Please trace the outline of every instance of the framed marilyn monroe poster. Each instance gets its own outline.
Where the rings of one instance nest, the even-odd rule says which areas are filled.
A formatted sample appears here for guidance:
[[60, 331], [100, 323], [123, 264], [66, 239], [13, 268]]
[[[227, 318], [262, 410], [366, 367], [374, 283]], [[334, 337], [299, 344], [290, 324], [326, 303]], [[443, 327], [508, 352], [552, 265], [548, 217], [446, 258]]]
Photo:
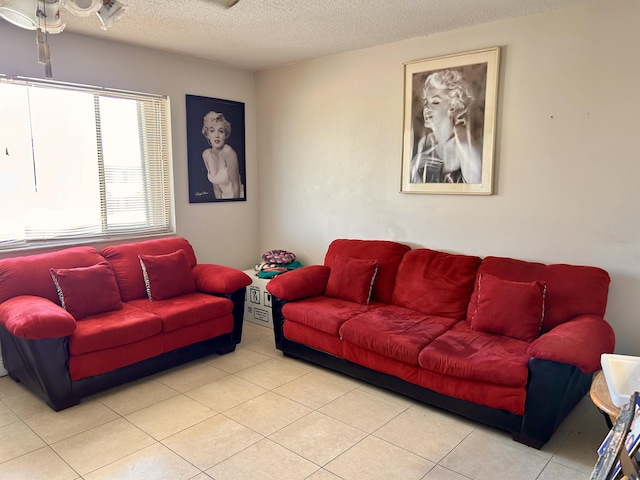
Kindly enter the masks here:
[[189, 203], [246, 201], [245, 123], [244, 103], [192, 95], [186, 95], [188, 161]]
[[499, 64], [499, 47], [405, 63], [404, 64], [404, 113], [401, 193], [458, 194], [491, 194], [493, 190], [494, 143]]

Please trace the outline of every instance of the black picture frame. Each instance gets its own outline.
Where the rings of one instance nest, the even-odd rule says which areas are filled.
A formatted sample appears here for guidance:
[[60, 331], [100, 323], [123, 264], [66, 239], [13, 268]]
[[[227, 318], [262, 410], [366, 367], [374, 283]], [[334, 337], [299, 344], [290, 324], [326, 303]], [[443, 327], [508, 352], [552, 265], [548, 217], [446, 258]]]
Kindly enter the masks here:
[[[189, 203], [228, 202], [247, 201], [245, 130], [245, 106], [243, 102], [186, 94], [187, 155], [188, 167]], [[241, 187], [240, 196], [233, 198], [217, 196], [214, 192], [214, 186], [207, 176], [208, 172], [203, 159], [203, 152], [212, 147], [203, 133], [204, 117], [210, 112], [215, 112], [223, 115], [231, 127], [231, 132], [224, 142], [236, 152]]]

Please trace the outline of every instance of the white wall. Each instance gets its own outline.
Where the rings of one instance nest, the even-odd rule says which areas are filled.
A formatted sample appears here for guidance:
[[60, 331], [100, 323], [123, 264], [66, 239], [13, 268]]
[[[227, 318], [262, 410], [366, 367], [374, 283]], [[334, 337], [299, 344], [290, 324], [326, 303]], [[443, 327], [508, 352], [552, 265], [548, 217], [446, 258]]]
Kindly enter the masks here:
[[[256, 108], [254, 75], [250, 72], [222, 67], [215, 64], [152, 50], [128, 46], [64, 32], [58, 35], [49, 35], [53, 70], [55, 80], [168, 95], [171, 102], [173, 169], [177, 233], [187, 238], [193, 245], [199, 261], [217, 263], [244, 269], [254, 264], [258, 247], [256, 129]], [[188, 204], [188, 191], [185, 94], [226, 99], [245, 103], [246, 137], [247, 202]], [[0, 21], [0, 69], [1, 73], [43, 78], [43, 67], [37, 63], [35, 33]]]
[[[476, 255], [498, 255], [538, 261], [595, 265], [605, 268], [612, 277], [607, 315], [616, 332], [618, 352], [640, 355], [640, 228], [637, 211], [640, 205], [638, 139], [640, 132], [640, 66], [637, 49], [640, 44], [640, 3], [636, 0], [609, 0], [555, 11], [318, 59], [257, 73], [258, 149], [260, 168], [260, 251], [279, 247], [295, 251], [304, 263], [321, 262], [328, 243], [336, 237], [390, 239], [418, 246]], [[402, 144], [403, 62], [501, 45], [502, 49], [494, 196], [412, 195], [399, 193]]]

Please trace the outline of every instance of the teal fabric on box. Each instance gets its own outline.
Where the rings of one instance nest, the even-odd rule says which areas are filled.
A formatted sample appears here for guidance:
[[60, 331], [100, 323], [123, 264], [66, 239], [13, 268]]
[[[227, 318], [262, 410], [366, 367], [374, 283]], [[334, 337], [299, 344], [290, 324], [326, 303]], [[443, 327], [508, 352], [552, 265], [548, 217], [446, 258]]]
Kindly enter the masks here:
[[257, 274], [257, 278], [270, 279], [278, 275], [294, 269], [301, 268], [303, 265], [297, 260], [296, 260], [288, 264], [280, 265], [279, 264], [277, 269], [269, 270], [259, 270]]

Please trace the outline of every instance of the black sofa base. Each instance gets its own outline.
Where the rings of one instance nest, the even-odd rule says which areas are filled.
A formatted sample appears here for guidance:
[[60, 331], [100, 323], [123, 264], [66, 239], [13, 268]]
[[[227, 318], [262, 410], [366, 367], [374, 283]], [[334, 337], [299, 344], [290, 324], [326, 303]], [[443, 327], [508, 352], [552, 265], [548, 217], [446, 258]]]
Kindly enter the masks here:
[[4, 327], [0, 326], [0, 338], [2, 342], [2, 352], [3, 362], [12, 380], [24, 384], [28, 389], [41, 398], [56, 412], [78, 404], [81, 399], [101, 391], [133, 381], [214, 353], [224, 354], [235, 350], [236, 344], [232, 333], [200, 342], [102, 374], [76, 381], [70, 379], [67, 368], [60, 368], [56, 359], [66, 358], [68, 338], [54, 339], [31, 340], [14, 337]]
[[588, 392], [592, 381], [592, 375], [583, 372], [574, 366], [551, 361], [531, 358], [528, 363], [529, 375], [524, 415], [517, 415], [513, 413], [448, 396], [408, 382], [397, 377], [376, 371], [336, 356], [287, 339], [282, 332], [285, 320], [282, 315], [282, 307], [286, 302], [274, 297], [273, 302], [274, 333], [276, 348], [286, 356], [307, 361], [345, 374], [422, 402], [508, 432], [512, 435], [513, 440], [537, 449], [541, 449], [566, 417]]
[[[434, 391], [408, 382], [399, 378], [367, 368], [344, 359], [283, 338], [281, 350], [285, 356], [310, 362], [353, 377], [366, 382], [406, 396], [424, 403], [468, 418], [475, 421], [509, 432], [514, 440], [539, 450], [548, 441], [555, 430], [588, 391], [592, 377], [579, 371], [570, 373], [571, 380], [576, 386], [570, 390], [574, 393], [561, 401], [560, 410], [553, 411], [553, 397], [537, 395], [537, 408], [548, 412], [547, 418], [536, 417], [532, 421], [526, 414], [522, 416], [506, 411], [470, 402], [438, 393]], [[556, 363], [531, 359], [530, 362]], [[541, 368], [549, 368], [548, 364]], [[527, 406], [531, 402], [527, 398]]]
[[133, 381], [214, 353], [225, 354], [234, 351], [242, 336], [244, 305], [244, 288], [231, 294], [219, 295], [230, 299], [234, 304], [233, 312], [234, 324], [232, 332], [196, 343], [102, 374], [76, 381], [71, 380], [68, 370], [68, 337], [34, 340], [15, 337], [0, 324], [0, 341], [4, 366], [13, 380], [22, 384], [42, 399], [56, 412], [78, 404], [81, 399], [107, 389]]

